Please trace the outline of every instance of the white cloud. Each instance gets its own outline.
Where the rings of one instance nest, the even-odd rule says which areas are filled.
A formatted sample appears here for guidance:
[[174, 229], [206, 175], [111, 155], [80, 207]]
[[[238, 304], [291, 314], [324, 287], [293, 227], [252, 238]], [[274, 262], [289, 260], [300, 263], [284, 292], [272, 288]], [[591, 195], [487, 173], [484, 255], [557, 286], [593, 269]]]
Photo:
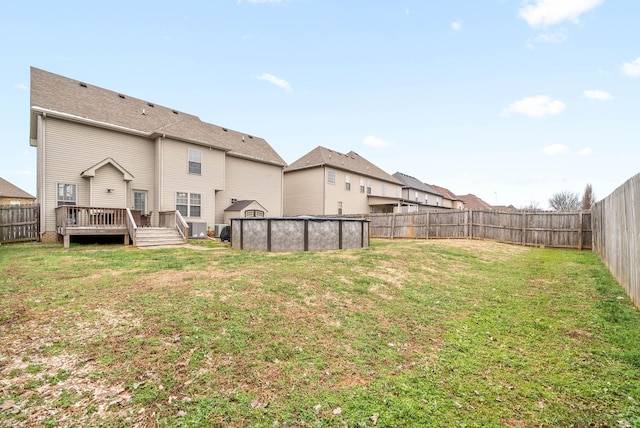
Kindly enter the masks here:
[[15, 89], [25, 90], [25, 91], [29, 89], [25, 84], [21, 83], [20, 83], [15, 86], [17, 88]]
[[562, 29], [555, 32], [547, 32], [540, 34], [535, 38], [535, 42], [540, 43], [551, 43], [558, 44], [562, 43], [567, 40], [568, 36], [566, 29]]
[[630, 62], [624, 63], [622, 69], [623, 72], [626, 76], [635, 78], [636, 77], [640, 77], [640, 57], [639, 57], [634, 60]]
[[456, 31], [460, 31], [462, 28], [462, 23], [458, 21], [456, 21], [451, 23], [451, 28]]
[[603, 101], [613, 100], [613, 96], [607, 92], [606, 91], [598, 90], [586, 90], [582, 92], [586, 98]]
[[544, 154], [551, 155], [559, 155], [566, 154], [570, 153], [570, 149], [566, 146], [562, 144], [552, 144], [543, 148], [542, 151]]
[[538, 118], [558, 114], [565, 110], [566, 106], [562, 101], [554, 100], [547, 96], [539, 95], [540, 96], [526, 97], [513, 103], [507, 108], [502, 111], [503, 116], [508, 117], [514, 114], [521, 114], [529, 117]]
[[379, 148], [384, 148], [389, 146], [390, 145], [388, 142], [381, 138], [373, 136], [368, 136], [363, 139], [362, 143], [368, 146]]
[[580, 15], [594, 8], [605, 0], [528, 0], [522, 7], [519, 12], [519, 16], [525, 20], [530, 26], [535, 28], [551, 26], [567, 20], [578, 22]]
[[285, 80], [268, 73], [264, 73], [261, 75], [256, 77], [257, 79], [266, 81], [288, 91], [292, 91], [292, 87], [289, 82]]
[[591, 155], [593, 152], [592, 148], [587, 147], [589, 148], [584, 148], [578, 151], [578, 156], [583, 157]]

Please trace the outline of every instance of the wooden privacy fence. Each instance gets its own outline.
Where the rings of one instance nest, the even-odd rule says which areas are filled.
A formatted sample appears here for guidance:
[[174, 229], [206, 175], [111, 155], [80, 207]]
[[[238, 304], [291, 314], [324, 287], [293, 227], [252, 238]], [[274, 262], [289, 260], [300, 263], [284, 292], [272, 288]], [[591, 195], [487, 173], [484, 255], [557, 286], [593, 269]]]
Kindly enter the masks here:
[[0, 243], [18, 242], [25, 241], [33, 241], [38, 240], [39, 234], [39, 205], [20, 205], [16, 206], [4, 205], [0, 205]]
[[630, 179], [603, 200], [596, 203], [592, 206], [593, 224], [593, 249], [601, 258], [618, 281], [624, 288], [636, 306], [640, 307], [640, 173]]
[[591, 214], [586, 212], [518, 212], [468, 211], [434, 211], [396, 214], [371, 214], [368, 218], [371, 222], [371, 238], [421, 238], [425, 239], [442, 238], [461, 238], [486, 239], [515, 244], [531, 246], [545, 246], [558, 248], [591, 249], [592, 232], [591, 227]]

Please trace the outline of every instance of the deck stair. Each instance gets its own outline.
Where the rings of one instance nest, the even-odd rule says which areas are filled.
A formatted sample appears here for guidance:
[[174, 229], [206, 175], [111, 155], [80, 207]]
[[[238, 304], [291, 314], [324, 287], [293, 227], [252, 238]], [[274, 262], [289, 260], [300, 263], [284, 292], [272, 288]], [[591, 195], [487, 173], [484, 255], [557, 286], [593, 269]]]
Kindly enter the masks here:
[[158, 227], [140, 227], [136, 229], [136, 246], [139, 247], [163, 246], [170, 245], [183, 245], [185, 241], [178, 230], [174, 228]]

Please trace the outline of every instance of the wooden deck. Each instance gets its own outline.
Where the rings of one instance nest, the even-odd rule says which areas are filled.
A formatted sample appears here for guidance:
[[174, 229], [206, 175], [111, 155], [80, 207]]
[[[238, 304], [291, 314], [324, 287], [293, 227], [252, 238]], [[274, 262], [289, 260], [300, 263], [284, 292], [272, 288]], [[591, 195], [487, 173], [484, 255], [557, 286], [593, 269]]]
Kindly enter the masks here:
[[[138, 211], [125, 208], [115, 208], [72, 206], [61, 206], [56, 208], [56, 232], [63, 236], [64, 245], [66, 249], [70, 244], [70, 237], [81, 235], [89, 236], [112, 235], [123, 235], [124, 245], [129, 245], [132, 239], [135, 246], [136, 244], [137, 229], [144, 225], [149, 226], [149, 220]], [[177, 229], [186, 243], [188, 238], [188, 228], [182, 216], [176, 211], [158, 212], [160, 227]]]

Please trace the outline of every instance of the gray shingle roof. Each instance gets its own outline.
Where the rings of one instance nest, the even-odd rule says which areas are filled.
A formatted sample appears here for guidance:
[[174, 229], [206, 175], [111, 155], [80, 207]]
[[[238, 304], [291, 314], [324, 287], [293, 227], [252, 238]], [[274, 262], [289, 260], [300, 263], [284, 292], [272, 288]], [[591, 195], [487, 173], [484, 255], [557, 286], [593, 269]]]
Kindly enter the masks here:
[[320, 146], [319, 146], [297, 160], [284, 169], [284, 173], [303, 169], [321, 166], [327, 166], [351, 172], [396, 184], [403, 185], [400, 181], [367, 160], [363, 158], [353, 151], [345, 154]]
[[[229, 154], [283, 166], [287, 164], [264, 139], [201, 121], [197, 116], [181, 112], [146, 101], [108, 90], [32, 67], [31, 72], [31, 108], [35, 111], [43, 110], [85, 119], [102, 124], [113, 125], [151, 137], [162, 135], [224, 150]], [[35, 138], [35, 128], [32, 123], [32, 133], [31, 138]]]
[[439, 192], [430, 186], [414, 177], [405, 174], [400, 172], [397, 172], [392, 175], [403, 183], [405, 187], [422, 191], [433, 195], [442, 196]]
[[0, 197], [18, 198], [27, 199], [35, 199], [35, 197], [4, 179], [0, 177]]

